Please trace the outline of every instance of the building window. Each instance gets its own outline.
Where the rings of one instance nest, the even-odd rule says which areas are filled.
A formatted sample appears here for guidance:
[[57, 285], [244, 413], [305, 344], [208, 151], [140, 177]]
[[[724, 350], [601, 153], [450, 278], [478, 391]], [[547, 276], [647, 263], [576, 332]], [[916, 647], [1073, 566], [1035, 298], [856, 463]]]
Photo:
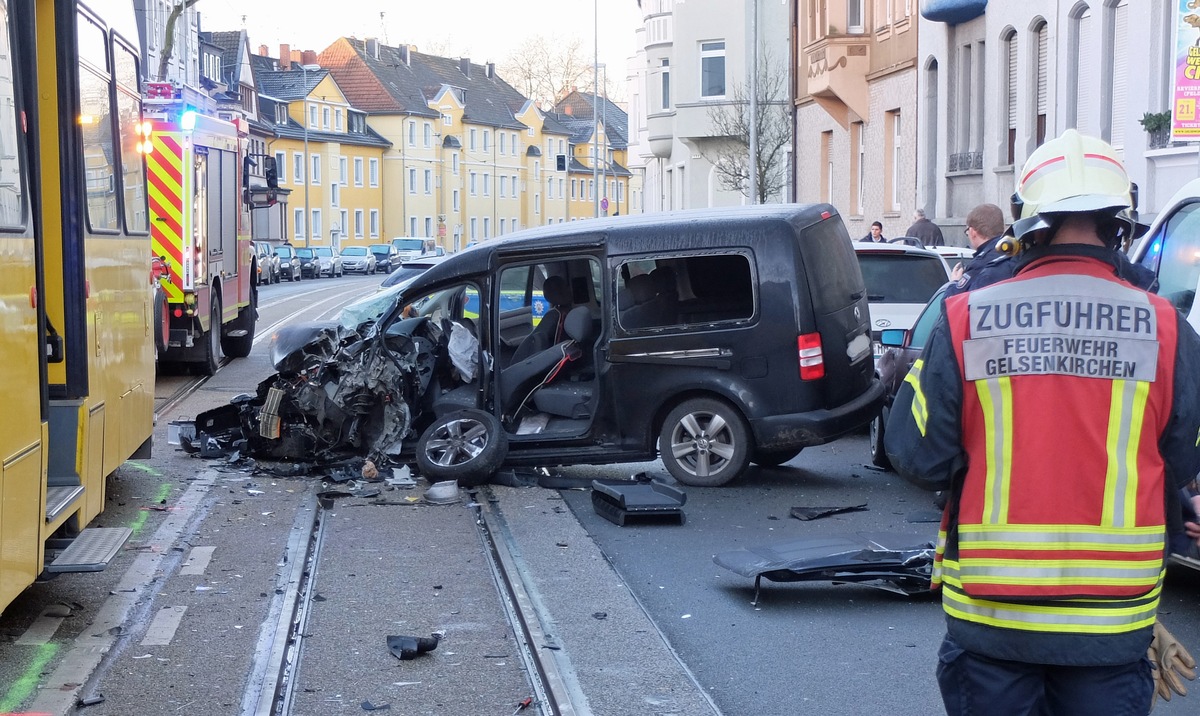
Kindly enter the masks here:
[[312, 223], [312, 236], [315, 241], [321, 241], [323, 236], [322, 230], [321, 213], [321, 209], [317, 208], [311, 209]]
[[296, 152], [293, 157], [293, 170], [294, 174], [293, 179], [293, 183], [298, 184], [303, 184], [305, 180], [304, 175], [304, 154]]
[[348, 186], [348, 182], [349, 180], [347, 166], [348, 168], [348, 161], [346, 157], [342, 156], [339, 159], [339, 179], [338, 183], [342, 186]]
[[850, 188], [852, 213], [860, 216], [864, 214], [863, 200], [864, 196], [865, 158], [864, 133], [864, 126], [862, 122], [853, 122], [850, 127], [851, 153], [851, 175], [852, 179]]
[[477, 130], [474, 128], [469, 128], [469, 139], [468, 143], [470, 150], [474, 151], [477, 147]]
[[510, 177], [512, 193], [512, 197], [515, 198], [518, 196], [518, 178], [515, 174]]
[[[508, 182], [506, 176], [501, 175], [499, 178], [499, 197], [503, 198], [507, 196], [507, 192]], [[502, 137], [504, 135], [499, 135]]]
[[661, 60], [661, 110], [669, 110], [671, 105], [670, 96], [670, 78], [669, 59], [665, 58]]
[[354, 218], [355, 222], [354, 227], [354, 237], [361, 239], [364, 235], [364, 211], [361, 209], [356, 209], [354, 213]]
[[348, 210], [342, 209], [340, 212], [339, 236], [344, 237], [348, 236], [349, 231], [348, 218]]
[[408, 194], [416, 194], [417, 188], [417, 170], [414, 168], [410, 168], [408, 172]]
[[456, 213], [460, 211], [460, 193], [458, 189], [454, 189], [452, 193], [452, 211]]
[[540, 181], [540, 162], [536, 160], [534, 162], [534, 181]]
[[[482, 133], [482, 151], [486, 153], [490, 151], [490, 131], [485, 129]], [[485, 233], [485, 239], [486, 237], [486, 231]]]
[[313, 185], [319, 185], [321, 182], [321, 155], [317, 154], [313, 154], [311, 157], [311, 181]]
[[477, 195], [477, 172], [469, 172], [469, 193], [473, 196]]
[[490, 173], [484, 173], [482, 187], [484, 196], [491, 196], [491, 180], [492, 178]]
[[[1109, 80], [1109, 90], [1110, 98], [1107, 102], [1109, 113], [1109, 132], [1106, 138], [1114, 148], [1119, 150], [1123, 148], [1127, 113], [1128, 95], [1128, 62], [1116, 61], [1111, 57], [1105, 56], [1105, 73]], [[1105, 9], [1111, 15], [1111, 22], [1106, 24], [1106, 28], [1111, 35], [1107, 38], [1105, 44], [1114, 53], [1124, 55], [1123, 50], [1129, 47], [1128, 25], [1129, 7], [1128, 0], [1122, 1]], [[1044, 26], [1041, 32], [1046, 33]]]
[[701, 42], [700, 50], [701, 64], [701, 96], [705, 98], [721, 98], [725, 96], [725, 41], [720, 41]]
[[293, 217], [294, 239], [301, 240], [305, 239], [305, 223], [304, 208], [295, 208]]
[[1003, 41], [1005, 48], [1006, 77], [1005, 108], [1007, 133], [1006, 142], [1006, 164], [1011, 165], [1015, 164], [1015, 156], [1017, 129], [1019, 79], [1018, 62], [1018, 36], [1016, 30], [1010, 29]]
[[357, 187], [363, 187], [363, 159], [360, 157], [354, 157], [354, 185]]
[[457, 176], [459, 172], [459, 156], [456, 152], [451, 155], [452, 165], [452, 173]]
[[432, 148], [432, 124], [426, 121], [423, 126], [423, 142], [425, 148]]
[[483, 230], [483, 238], [486, 239], [490, 238], [491, 234], [491, 230], [490, 217], [484, 217], [482, 222]]
[[372, 187], [377, 187], [379, 182], [379, 172], [378, 159], [372, 157], [369, 161], [369, 185]]
[[499, 221], [499, 230], [498, 235], [502, 235], [506, 233], [506, 219], [502, 218]]
[[865, 29], [865, 0], [847, 0], [847, 24], [849, 33], [863, 33]]
[[426, 195], [431, 195], [433, 192], [433, 173], [431, 169], [424, 169], [424, 190]]
[[331, 206], [339, 206], [340, 202], [340, 185], [337, 183], [331, 183]]
[[540, 214], [540, 194], [535, 194], [534, 201], [534, 214]]
[[519, 155], [520, 151], [519, 135], [515, 132], [512, 132], [510, 146], [512, 154], [515, 156]]
[[1096, 63], [1094, 42], [1090, 42], [1093, 24], [1089, 6], [1083, 5], [1073, 10], [1070, 20], [1069, 47], [1068, 55], [1071, 59], [1071, 75], [1069, 81], [1073, 91], [1067, 94], [1075, 99], [1071, 124], [1084, 134], [1097, 136], [1095, 112], [1097, 107], [1093, 67]]
[[547, 198], [552, 200], [554, 197], [554, 181], [553, 177], [549, 177], [547, 180], [546, 190]]
[[409, 219], [409, 231], [408, 235], [411, 237], [415, 237], [418, 236], [417, 229], [417, 217], [411, 216]]
[[317, 125], [318, 107], [314, 105], [309, 107], [309, 125], [310, 129], [317, 129]]
[[506, 135], [502, 132], [498, 132], [498, 153], [502, 155], [506, 154]]
[[408, 123], [408, 146], [412, 147], [416, 147], [416, 122], [410, 120]]
[[379, 236], [379, 210], [375, 209], [370, 209], [369, 220], [370, 238], [376, 238]]
[[322, 107], [322, 126], [324, 130], [330, 130], [330, 109], [327, 107]]
[[444, 126], [453, 126], [453, 121], [452, 116], [448, 114], [442, 114], [442, 118]]
[[1035, 80], [1033, 89], [1035, 94], [1034, 100], [1035, 114], [1034, 120], [1035, 126], [1035, 146], [1039, 146], [1045, 142], [1047, 127], [1048, 99], [1048, 28], [1046, 23], [1042, 22], [1034, 32], [1035, 36]]
[[431, 237], [434, 235], [433, 228], [433, 223], [432, 217], [425, 217], [424, 222], [425, 231], [424, 236], [427, 237]]
[[471, 217], [470, 222], [470, 238], [475, 241], [478, 237], [477, 226], [478, 219], [475, 217]]
[[335, 130], [341, 132], [343, 129], [343, 111], [341, 108], [337, 108], [334, 115], [335, 121]]
[[287, 176], [286, 161], [286, 152], [276, 150], [275, 155], [277, 179], [281, 183], [285, 181]]
[[885, 169], [885, 194], [891, 211], [898, 211], [900, 207], [903, 164], [901, 160], [901, 150], [903, 143], [901, 138], [902, 124], [899, 109], [885, 113], [885, 161], [889, 164]]

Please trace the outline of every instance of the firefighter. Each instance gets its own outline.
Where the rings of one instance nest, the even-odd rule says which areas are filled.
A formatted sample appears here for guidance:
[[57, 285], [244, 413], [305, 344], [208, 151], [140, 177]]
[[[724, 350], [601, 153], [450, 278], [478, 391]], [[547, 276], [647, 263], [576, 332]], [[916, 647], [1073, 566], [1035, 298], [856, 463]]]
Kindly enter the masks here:
[[1164, 570], [1168, 504], [1179, 514], [1175, 494], [1200, 471], [1200, 339], [1171, 304], [1117, 277], [1120, 247], [1142, 229], [1132, 217], [1129, 178], [1111, 146], [1070, 129], [1033, 152], [1020, 175], [1015, 195], [1020, 214], [1010, 231], [1021, 247], [1014, 278], [947, 299], [944, 313], [896, 399], [885, 434], [887, 452], [898, 472], [930, 489], [949, 491], [937, 542], [933, 582], [940, 590], [948, 628], [940, 649], [937, 676], [948, 714], [1146, 714], [1157, 684], [1149, 658]]

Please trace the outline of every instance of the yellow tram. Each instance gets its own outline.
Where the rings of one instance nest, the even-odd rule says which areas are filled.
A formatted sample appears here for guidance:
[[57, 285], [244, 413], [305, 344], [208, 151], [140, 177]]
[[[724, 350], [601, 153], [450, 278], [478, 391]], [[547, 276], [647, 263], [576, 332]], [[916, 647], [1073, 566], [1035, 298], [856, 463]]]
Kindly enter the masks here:
[[125, 528], [87, 528], [104, 509], [106, 477], [130, 457], [148, 453], [153, 422], [154, 357], [149, 220], [143, 152], [149, 142], [141, 113], [139, 44], [132, 0], [0, 0], [0, 359], [3, 402], [0, 411], [0, 611], [43, 573], [101, 570], [129, 535]]

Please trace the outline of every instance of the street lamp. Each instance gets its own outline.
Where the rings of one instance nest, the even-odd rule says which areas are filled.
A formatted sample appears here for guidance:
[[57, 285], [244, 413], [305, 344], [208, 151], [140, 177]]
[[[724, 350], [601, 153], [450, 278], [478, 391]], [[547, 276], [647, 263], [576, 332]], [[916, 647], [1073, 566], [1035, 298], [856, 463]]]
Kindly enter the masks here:
[[311, 162], [309, 151], [308, 124], [309, 124], [307, 72], [311, 70], [319, 70], [321, 66], [314, 64], [303, 64], [299, 66], [302, 70], [303, 84], [303, 113], [302, 122], [304, 133], [304, 144], [303, 171], [302, 176], [304, 180], [304, 204], [305, 208], [304, 221], [305, 226], [304, 247], [309, 247], [312, 230], [311, 211], [309, 205], [309, 193]]
[[599, 218], [600, 214], [600, 208], [598, 178], [598, 146], [597, 148], [599, 126], [596, 105], [596, 98], [598, 90], [599, 76], [598, 47], [598, 0], [594, 0], [594, 71], [592, 112], [593, 116], [593, 134], [592, 143], [593, 165], [593, 187], [594, 217]]

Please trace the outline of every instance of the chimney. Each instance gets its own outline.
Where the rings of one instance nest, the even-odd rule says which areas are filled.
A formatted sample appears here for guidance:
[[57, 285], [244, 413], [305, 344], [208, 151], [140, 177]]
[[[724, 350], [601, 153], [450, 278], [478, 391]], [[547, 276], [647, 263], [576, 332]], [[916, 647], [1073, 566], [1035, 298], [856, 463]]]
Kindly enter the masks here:
[[281, 43], [279, 49], [279, 60], [282, 69], [290, 69], [291, 53], [290, 45]]
[[301, 63], [307, 65], [318, 64], [317, 59], [317, 54], [312, 50], [304, 50], [301, 55], [302, 58]]
[[495, 63], [491, 62], [487, 62], [485, 66], [485, 74], [488, 79], [494, 80], [495, 76]]
[[407, 43], [398, 47], [399, 50], [401, 61], [405, 66], [411, 66], [410, 47]]
[[299, 50], [290, 50], [290, 57], [289, 61], [292, 63], [300, 64], [302, 59], [302, 52]]
[[463, 57], [465, 58], [460, 58], [460, 69], [466, 78], [470, 79], [470, 70], [471, 64], [469, 58]]
[[567, 116], [573, 116], [573, 107], [569, 104], [564, 106], [563, 111]]
[[261, 44], [258, 49], [259, 56], [265, 57], [269, 57], [268, 51], [269, 52], [268, 48], [265, 44]]
[[379, 60], [379, 46], [378, 39], [374, 38], [367, 38], [365, 41], [365, 47], [366, 53], [374, 59]]

